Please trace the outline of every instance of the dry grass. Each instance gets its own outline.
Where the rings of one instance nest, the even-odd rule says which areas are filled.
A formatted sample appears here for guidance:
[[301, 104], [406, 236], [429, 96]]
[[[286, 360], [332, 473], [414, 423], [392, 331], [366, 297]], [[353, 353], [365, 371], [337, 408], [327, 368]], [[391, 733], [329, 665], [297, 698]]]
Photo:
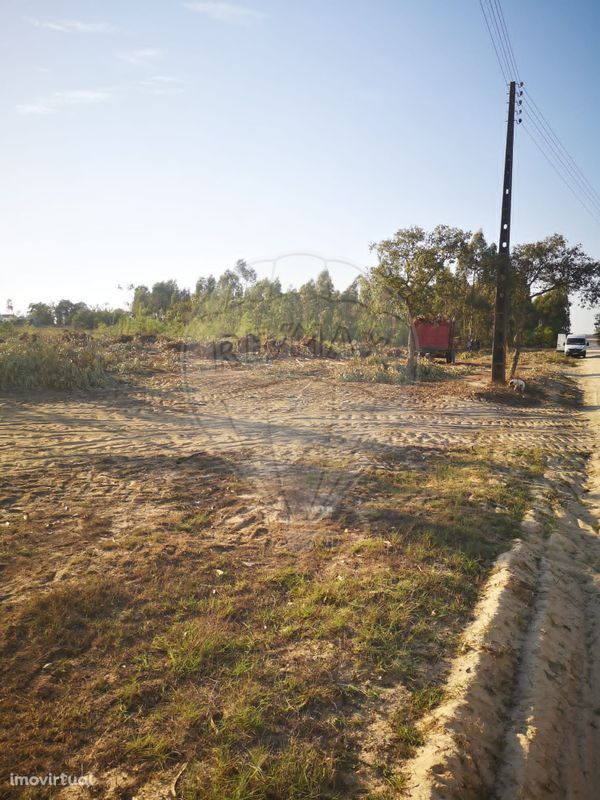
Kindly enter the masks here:
[[[367, 471], [353, 497], [363, 499], [363, 517], [359, 522], [350, 504], [313, 547], [300, 555], [283, 551], [266, 559], [257, 545], [224, 560], [199, 533], [194, 514], [188, 526], [168, 505], [157, 519], [163, 538], [194, 555], [193, 560], [156, 561], [162, 544], [145, 544], [125, 577], [118, 564], [131, 561], [127, 545], [117, 542], [111, 578], [84, 575], [23, 602], [10, 629], [3, 657], [4, 667], [24, 678], [33, 667], [33, 695], [39, 691], [44, 700], [31, 717], [30, 691], [15, 687], [4, 709], [20, 727], [5, 767], [44, 771], [77, 755], [101, 772], [112, 764], [143, 774], [188, 760], [189, 766], [178, 784], [181, 798], [253, 799], [358, 797], [373, 778], [389, 788], [397, 784], [397, 766], [421, 741], [415, 722], [441, 699], [445, 660], [453, 651], [493, 558], [507, 543], [529, 499], [526, 484], [543, 469], [543, 454], [513, 454], [513, 463], [500, 465], [491, 453], [456, 453], [450, 463], [436, 458], [419, 467]], [[386, 711], [386, 692], [395, 687], [401, 701], [387, 712], [388, 743], [375, 773], [366, 772], [360, 758], [369, 719]], [[194, 482], [183, 488], [180, 475], [176, 492], [198, 509]], [[42, 724], [47, 732], [42, 746], [38, 739]], [[231, 486], [231, 477], [223, 475], [223, 485]]]
[[35, 638], [39, 641], [54, 641], [59, 634], [63, 640], [68, 636], [76, 636], [85, 631], [91, 623], [111, 614], [123, 602], [124, 596], [123, 590], [113, 578], [91, 576], [73, 583], [56, 587], [44, 594], [32, 598], [21, 606], [20, 612], [19, 633], [31, 639]]
[[0, 344], [0, 390], [15, 389], [87, 389], [93, 387], [106, 386], [112, 382], [110, 361], [104, 349], [92, 340], [82, 341], [74, 341], [64, 340], [57, 336], [45, 335], [22, 338], [13, 337]]
[[[178, 782], [178, 796], [188, 800], [272, 800], [398, 796], [400, 763], [422, 741], [416, 722], [441, 700], [445, 671], [496, 555], [507, 547], [530, 500], [530, 488], [543, 472], [547, 456], [540, 448], [506, 451], [498, 450], [427, 450], [427, 457], [408, 462], [404, 454], [390, 454], [382, 466], [367, 468], [333, 519], [319, 523], [311, 548], [295, 551], [276, 523], [260, 534], [258, 526], [242, 536], [223, 528], [223, 516], [238, 513], [248, 488], [229, 462], [200, 452], [190, 459], [99, 459], [94, 466], [106, 493], [90, 507], [78, 469], [57, 464], [42, 475], [15, 473], [4, 478], [30, 489], [31, 518], [5, 530], [3, 557], [5, 575], [29, 588], [9, 602], [1, 629], [2, 714], [11, 721], [0, 742], [1, 774], [92, 771], [100, 780], [113, 768], [126, 772], [137, 787], [154, 775], [184, 762], [189, 765]], [[30, 584], [37, 562], [62, 568], [67, 551], [75, 559], [66, 577]], [[69, 497], [69, 511], [56, 511], [56, 493]], [[53, 487], [51, 493], [35, 492], [42, 482]], [[341, 470], [353, 468], [350, 459], [335, 466]], [[377, 753], [375, 760], [365, 761], [366, 750]]]
[[[339, 369], [339, 375], [342, 381], [349, 382], [395, 384], [407, 384], [407, 370], [405, 362], [377, 355], [364, 358], [354, 358]], [[417, 365], [417, 381], [430, 382], [436, 382], [459, 377], [470, 373], [471, 369], [467, 366], [443, 365], [420, 358]]]

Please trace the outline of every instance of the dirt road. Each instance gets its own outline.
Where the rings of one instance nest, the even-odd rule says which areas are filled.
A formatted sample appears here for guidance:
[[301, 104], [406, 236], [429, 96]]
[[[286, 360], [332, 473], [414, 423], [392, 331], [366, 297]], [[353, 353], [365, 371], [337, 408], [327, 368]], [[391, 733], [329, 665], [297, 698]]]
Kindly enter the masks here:
[[594, 508], [596, 515], [600, 518], [600, 339], [591, 339], [587, 357], [584, 362], [580, 381], [584, 390], [586, 413], [595, 442], [592, 452], [589, 469], [589, 490], [588, 499], [590, 506]]

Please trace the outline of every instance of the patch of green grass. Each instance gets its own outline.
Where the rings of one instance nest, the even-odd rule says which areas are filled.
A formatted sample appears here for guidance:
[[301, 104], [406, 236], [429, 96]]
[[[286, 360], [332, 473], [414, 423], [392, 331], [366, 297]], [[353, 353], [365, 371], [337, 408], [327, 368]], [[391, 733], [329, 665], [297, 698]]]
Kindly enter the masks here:
[[404, 703], [391, 715], [390, 722], [391, 727], [399, 745], [400, 751], [407, 755], [424, 743], [424, 735], [414, 722], [440, 704], [444, 696], [444, 689], [440, 686], [426, 685], [409, 693]]
[[122, 545], [122, 541], [118, 542], [113, 538], [108, 539], [103, 539], [97, 542], [97, 547], [104, 551], [109, 551], [118, 550], [121, 545]]
[[396, 769], [384, 769], [384, 777], [387, 785], [384, 789], [369, 794], [366, 800], [398, 800], [399, 797], [403, 797], [406, 793], [408, 784], [408, 777], [400, 772]]
[[400, 722], [393, 725], [394, 732], [400, 742], [404, 745], [412, 749], [422, 745], [424, 741], [422, 733], [411, 722]]
[[530, 351], [525, 351], [521, 353], [520, 360], [522, 364], [529, 364], [570, 365], [579, 360], [565, 356], [564, 352], [549, 348]]
[[199, 529], [207, 527], [210, 524], [211, 516], [207, 511], [201, 511], [185, 517], [176, 525], [178, 530], [189, 532], [195, 532]]
[[233, 745], [239, 741], [240, 733], [244, 734], [249, 733], [256, 733], [263, 729], [264, 725], [264, 720], [262, 712], [261, 705], [269, 702], [263, 697], [264, 691], [256, 692], [259, 696], [250, 700], [246, 699], [234, 709], [230, 717], [224, 719], [224, 725], [233, 733], [232, 740]]
[[483, 348], [478, 351], [472, 351], [464, 350], [466, 351], [457, 352], [456, 357], [457, 361], [471, 361], [469, 360], [478, 361], [484, 361], [491, 357], [491, 350]]
[[232, 664], [237, 659], [249, 651], [253, 645], [251, 635], [238, 635], [227, 627], [222, 618], [200, 617], [185, 624], [176, 624], [170, 632], [155, 639], [154, 644], [155, 651], [165, 654], [170, 668], [174, 673], [182, 675], [201, 674]]
[[504, 460], [496, 460], [494, 454], [469, 451], [453, 454], [443, 462], [432, 459], [425, 469], [414, 469], [412, 479], [403, 467], [399, 479], [395, 480], [393, 474], [367, 474], [358, 486], [365, 497], [361, 508], [371, 522], [372, 532], [389, 541], [390, 528], [397, 533], [393, 548], [401, 548], [419, 562], [441, 560], [452, 566], [447, 559], [452, 556], [454, 565], [474, 574], [482, 563], [497, 556], [508, 540], [516, 535], [517, 524], [531, 503], [531, 485], [545, 467], [545, 457], [542, 450], [514, 459], [509, 466]]
[[177, 758], [179, 754], [175, 749], [172, 742], [168, 736], [151, 733], [136, 735], [125, 744], [125, 753], [136, 761], [147, 761], [159, 767], [164, 767], [169, 761]]
[[131, 680], [119, 689], [116, 694], [117, 703], [120, 711], [126, 716], [143, 712], [147, 709], [153, 707], [159, 703], [167, 691], [167, 684], [160, 680], [148, 681], [139, 680], [138, 676], [133, 676]]
[[382, 572], [374, 576], [369, 582], [360, 611], [352, 649], [366, 662], [383, 669], [402, 672], [402, 665], [396, 657], [409, 645], [418, 648], [420, 644], [434, 643], [442, 650], [448, 642], [450, 631], [446, 629], [446, 622], [465, 613], [475, 594], [475, 588], [471, 585], [466, 585], [462, 576], [448, 571], [432, 568], [411, 574], [406, 572], [399, 575], [389, 572]]
[[387, 549], [385, 542], [382, 539], [374, 537], [368, 537], [359, 540], [352, 545], [351, 550], [352, 553], [368, 555], [374, 555], [383, 552]]
[[284, 567], [272, 573], [267, 578], [267, 583], [275, 587], [288, 591], [298, 590], [303, 586], [306, 580], [306, 574], [291, 567]]
[[418, 571], [401, 570], [397, 572], [385, 563], [366, 566], [359, 571], [330, 580], [306, 579], [291, 595], [287, 603], [280, 606], [271, 618], [276, 634], [292, 641], [341, 639], [343, 651], [365, 665], [397, 670], [399, 666], [398, 655], [409, 642], [444, 642], [443, 628], [447, 620], [465, 613], [476, 592], [476, 584], [465, 580], [463, 570], [471, 571], [474, 565], [468, 560], [455, 562], [452, 570], [442, 562], [446, 552], [440, 550], [434, 563], [422, 562]]
[[544, 474], [547, 462], [547, 455], [545, 449], [539, 446], [521, 448], [517, 447], [510, 451], [510, 457], [511, 463], [515, 463], [523, 468], [526, 468], [532, 476], [540, 476]]
[[444, 698], [445, 693], [443, 687], [432, 685], [427, 685], [412, 692], [411, 697], [411, 705], [414, 711], [420, 714], [428, 712], [439, 705]]
[[215, 751], [209, 764], [194, 763], [181, 778], [179, 789], [182, 800], [285, 800], [332, 800], [343, 797], [334, 787], [334, 765], [330, 756], [310, 744], [292, 741], [285, 749], [277, 750], [264, 746], [256, 746], [242, 753], [223, 747]]

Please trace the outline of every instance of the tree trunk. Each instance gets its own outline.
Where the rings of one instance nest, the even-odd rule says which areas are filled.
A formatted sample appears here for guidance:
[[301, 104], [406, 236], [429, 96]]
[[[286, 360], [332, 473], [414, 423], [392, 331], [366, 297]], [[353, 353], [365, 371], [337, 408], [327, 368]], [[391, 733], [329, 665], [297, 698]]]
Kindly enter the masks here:
[[408, 346], [407, 373], [407, 378], [409, 382], [413, 382], [416, 380], [417, 368], [417, 342], [416, 344], [412, 315], [409, 315]]
[[509, 376], [509, 380], [513, 379], [515, 375], [517, 370], [521, 352], [521, 341], [520, 332], [516, 332], [514, 338], [514, 347], [515, 347], [512, 360], [510, 372]]

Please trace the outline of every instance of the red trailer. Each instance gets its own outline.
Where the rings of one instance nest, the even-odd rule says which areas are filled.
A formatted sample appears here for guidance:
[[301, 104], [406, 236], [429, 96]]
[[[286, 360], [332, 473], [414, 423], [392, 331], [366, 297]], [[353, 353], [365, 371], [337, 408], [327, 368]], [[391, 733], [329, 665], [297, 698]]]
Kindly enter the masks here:
[[454, 320], [447, 320], [443, 319], [435, 320], [420, 318], [414, 321], [414, 330], [416, 338], [416, 349], [420, 355], [428, 355], [441, 357], [445, 357], [447, 363], [453, 363], [455, 359], [454, 326]]

